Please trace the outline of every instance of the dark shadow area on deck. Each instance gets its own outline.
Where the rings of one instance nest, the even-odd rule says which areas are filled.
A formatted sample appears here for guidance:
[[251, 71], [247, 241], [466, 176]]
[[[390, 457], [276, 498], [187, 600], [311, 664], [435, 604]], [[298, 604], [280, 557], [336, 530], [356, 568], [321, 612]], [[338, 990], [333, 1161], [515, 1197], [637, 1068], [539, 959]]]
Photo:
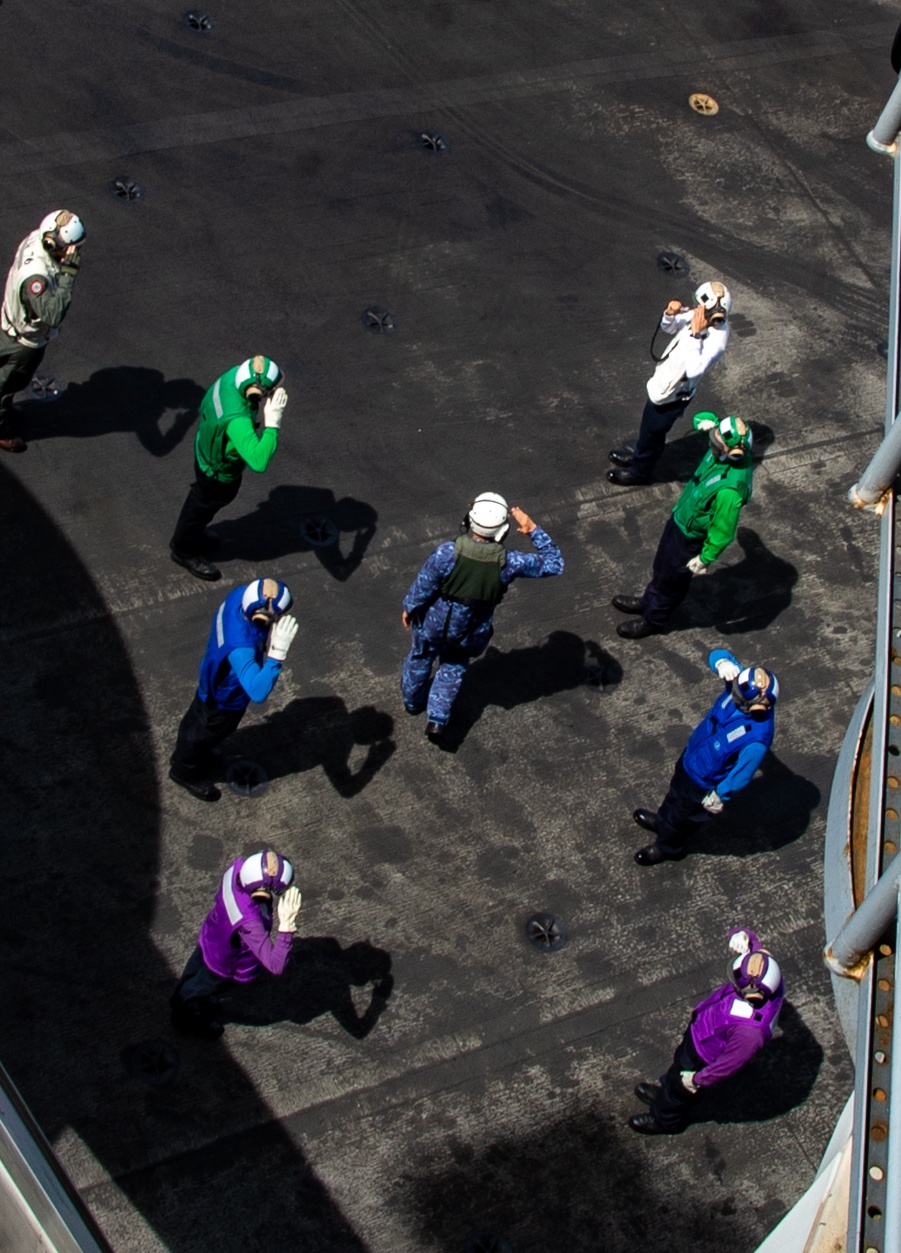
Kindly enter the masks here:
[[[6, 838], [0, 844], [5, 900], [0, 933], [8, 951], [0, 979], [5, 1014], [2, 1060], [50, 1141], [56, 1141], [69, 1126], [173, 1253], [245, 1253], [283, 1245], [363, 1253], [363, 1248], [309, 1165], [226, 1049], [175, 1037], [168, 1024], [168, 1000], [176, 975], [150, 935], [152, 921], [169, 903], [159, 890], [159, 809], [154, 741], [127, 647], [91, 578], [54, 522], [6, 467], [0, 466], [0, 516], [5, 542], [0, 562], [6, 594], [0, 607], [0, 634], [17, 663], [9, 668], [0, 724]], [[211, 899], [220, 870], [196, 874], [197, 922]], [[173, 946], [189, 952], [195, 935], [171, 909]], [[147, 1041], [162, 1043], [163, 1064], [142, 1075], [136, 1061], [154, 1054]], [[247, 1200], [266, 1195], [264, 1206]]]
[[813, 813], [820, 801], [821, 793], [815, 783], [793, 771], [771, 750], [764, 759], [760, 770], [744, 790], [731, 800], [722, 814], [701, 825], [687, 845], [688, 854], [745, 857], [777, 850], [801, 837], [808, 828]]
[[730, 547], [723, 555], [724, 565], [715, 564], [709, 574], [693, 579], [689, 597], [679, 617], [686, 612], [694, 625], [714, 624], [717, 631], [726, 636], [766, 630], [791, 604], [793, 591], [799, 576], [797, 567], [771, 551], [755, 531], [746, 527], [739, 527], [735, 540], [744, 555], [742, 560], [735, 560], [735, 549]]
[[[120, 366], [98, 369], [84, 384], [71, 384], [58, 400], [50, 402], [22, 399], [22, 432], [27, 441], [42, 440], [62, 435], [69, 437], [95, 437], [119, 431], [133, 431], [144, 448], [154, 456], [163, 457], [173, 450], [196, 424], [198, 411], [205, 389], [190, 379], [166, 379], [158, 369], [133, 366]], [[42, 365], [38, 375], [53, 374], [51, 362]]]
[[490, 705], [507, 710], [585, 685], [603, 692], [613, 690], [622, 680], [623, 670], [619, 661], [593, 641], [585, 640], [571, 632], [559, 630], [553, 632], [539, 644], [504, 652], [492, 646], [470, 665], [453, 708], [447, 731], [440, 746], [447, 751], [456, 751]]
[[[443, 1149], [435, 1150], [434, 1159], [415, 1162], [392, 1202], [408, 1212], [419, 1233], [421, 1245], [443, 1253], [461, 1253], [474, 1233], [492, 1233], [506, 1240], [514, 1250], [567, 1250], [571, 1253], [629, 1253], [635, 1249], [693, 1251], [727, 1249], [732, 1253], [752, 1253], [767, 1228], [755, 1231], [747, 1213], [712, 1197], [702, 1136], [685, 1135], [679, 1140], [689, 1169], [663, 1170], [655, 1163], [661, 1144], [642, 1140], [626, 1127], [628, 1093], [614, 1092], [608, 1107], [582, 1111], [550, 1121], [538, 1119], [519, 1136], [498, 1138], [476, 1147], [448, 1130]], [[578, 1099], [564, 1083], [564, 1094], [574, 1104]], [[473, 1247], [502, 1249], [504, 1245], [483, 1244]], [[613, 1105], [623, 1105], [623, 1112], [611, 1113]]]
[[280, 1021], [305, 1024], [329, 1013], [341, 1028], [356, 1039], [362, 1040], [372, 1031], [391, 997], [394, 985], [390, 954], [367, 941], [357, 941], [344, 948], [336, 938], [303, 936], [295, 939], [289, 964], [279, 979], [261, 978], [253, 984], [231, 990], [223, 997], [222, 1022], [261, 1026]]
[[288, 776], [321, 767], [337, 792], [344, 797], [351, 797], [362, 791], [395, 751], [393, 717], [370, 705], [350, 710], [339, 696], [297, 698], [283, 709], [265, 716], [264, 722], [240, 728], [224, 745], [225, 761], [219, 772], [223, 777], [228, 760], [243, 758], [259, 763], [270, 779]]
[[[242, 559], [253, 562], [270, 562], [293, 553], [312, 551], [330, 576], [341, 582], [346, 581], [360, 565], [375, 533], [378, 514], [370, 504], [349, 497], [337, 498], [331, 489], [303, 485], [283, 485], [275, 488], [251, 512], [236, 518], [217, 518], [215, 526], [222, 545], [219, 555], [224, 559]], [[256, 476], [247, 473], [243, 490], [250, 488]]]

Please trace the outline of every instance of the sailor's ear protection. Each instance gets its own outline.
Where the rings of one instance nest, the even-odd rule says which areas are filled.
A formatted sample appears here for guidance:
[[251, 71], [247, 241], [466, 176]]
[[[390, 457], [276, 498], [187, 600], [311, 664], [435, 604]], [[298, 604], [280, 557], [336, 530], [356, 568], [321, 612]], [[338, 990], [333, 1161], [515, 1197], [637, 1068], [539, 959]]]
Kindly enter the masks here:
[[722, 284], [718, 282], [711, 282], [709, 285], [716, 299], [712, 306], [706, 306], [708, 324], [716, 326], [721, 325], [727, 321], [727, 311], [724, 304], [725, 290]]
[[255, 609], [251, 616], [251, 622], [257, 625], [268, 627], [278, 616], [273, 607], [273, 601], [278, 595], [278, 585], [276, 581], [269, 578], [262, 580], [261, 594], [266, 600], [266, 606]]
[[725, 323], [727, 319], [727, 313], [719, 298], [718, 298], [715, 304], [707, 310], [707, 320], [710, 325], [719, 326]]
[[[749, 954], [743, 964], [745, 972], [749, 978], [756, 982], [765, 972], [767, 964], [767, 955], [763, 950]], [[746, 1000], [763, 1002], [766, 998], [762, 990], [753, 986], [744, 990], [744, 996]]]
[[248, 362], [252, 376], [252, 380], [244, 389], [244, 398], [257, 397], [263, 397], [269, 389], [266, 383], [262, 381], [266, 367], [266, 358], [261, 355], [257, 355]]
[[470, 521], [469, 514], [475, 502], [471, 500], [461, 520], [459, 529], [461, 534], [467, 534], [470, 530]]

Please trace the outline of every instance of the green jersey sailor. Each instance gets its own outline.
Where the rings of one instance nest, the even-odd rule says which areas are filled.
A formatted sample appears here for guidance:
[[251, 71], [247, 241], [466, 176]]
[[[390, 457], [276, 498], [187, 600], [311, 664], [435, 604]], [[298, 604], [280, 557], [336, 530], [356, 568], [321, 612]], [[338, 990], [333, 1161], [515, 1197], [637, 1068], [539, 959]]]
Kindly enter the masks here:
[[237, 497], [245, 467], [261, 474], [267, 468], [276, 450], [281, 422], [288, 399], [279, 368], [271, 358], [257, 355], [226, 372], [209, 389], [201, 402], [195, 446], [195, 479], [179, 516], [170, 544], [172, 559], [198, 578], [212, 581], [221, 578], [221, 571], [204, 557], [205, 529], [216, 513]]
[[730, 416], [720, 420], [712, 412], [701, 412], [692, 420], [695, 429], [709, 433], [709, 449], [683, 490], [663, 531], [654, 560], [652, 576], [642, 596], [616, 595], [611, 602], [619, 611], [636, 617], [617, 626], [617, 633], [624, 638], [638, 639], [663, 630], [687, 593], [693, 576], [703, 574], [733, 540], [742, 508], [751, 499], [753, 466], [751, 452], [752, 436], [749, 427], [740, 417]]

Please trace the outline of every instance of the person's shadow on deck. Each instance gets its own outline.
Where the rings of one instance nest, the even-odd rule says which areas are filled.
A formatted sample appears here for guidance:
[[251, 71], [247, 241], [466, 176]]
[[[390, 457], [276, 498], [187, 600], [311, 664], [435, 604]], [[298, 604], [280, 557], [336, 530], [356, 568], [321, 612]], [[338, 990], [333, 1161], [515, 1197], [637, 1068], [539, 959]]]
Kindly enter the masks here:
[[730, 550], [723, 554], [724, 565], [715, 564], [710, 573], [693, 579], [688, 599], [677, 613], [676, 622], [683, 626], [715, 625], [715, 629], [723, 635], [733, 635], [765, 630], [791, 605], [793, 589], [798, 580], [798, 570], [793, 564], [769, 550], [758, 534], [748, 527], [739, 527], [736, 540], [744, 555], [743, 559], [729, 566]]
[[[346, 581], [359, 566], [376, 531], [377, 511], [368, 503], [349, 497], [337, 499], [331, 489], [306, 485], [282, 485], [274, 488], [266, 499], [259, 502], [253, 512], [236, 518], [217, 519], [215, 529], [222, 545], [224, 557], [238, 558], [256, 563], [271, 562], [298, 552], [312, 551], [330, 576], [339, 581]], [[349, 547], [344, 537], [350, 537]]]
[[688, 854], [743, 857], [776, 850], [800, 838], [809, 827], [811, 816], [820, 800], [820, 790], [813, 782], [791, 770], [770, 750], [764, 759], [758, 772], [745, 789], [726, 806], [724, 813], [699, 826], [697, 835], [692, 837], [687, 846]]
[[764, 1122], [782, 1116], [805, 1102], [811, 1093], [824, 1057], [824, 1050], [791, 1002], [786, 999], [783, 1003], [775, 1035], [740, 1071], [717, 1084], [705, 1089], [692, 1114], [692, 1123], [727, 1123]]
[[[262, 723], [241, 727], [224, 745], [223, 774], [229, 761], [239, 758], [257, 762], [271, 779], [321, 767], [337, 792], [345, 799], [354, 796], [363, 790], [394, 753], [396, 745], [392, 737], [394, 722], [390, 715], [368, 705], [350, 711], [339, 696], [297, 698], [284, 708], [266, 716]], [[354, 770], [350, 760], [358, 748], [366, 748], [365, 757]]]
[[557, 630], [539, 644], [503, 652], [492, 646], [470, 665], [453, 708], [447, 730], [439, 746], [448, 751], [455, 752], [490, 705], [508, 709], [587, 684], [603, 692], [610, 691], [623, 679], [622, 665], [594, 641], [584, 640], [572, 632]]
[[[222, 1009], [224, 1021], [253, 1026], [262, 1026], [281, 1021], [290, 1021], [302, 1025], [329, 1013], [347, 1033], [360, 1041], [374, 1029], [392, 994], [394, 985], [390, 954], [366, 941], [358, 941], [343, 948], [335, 937], [301, 937], [295, 939], [287, 967], [278, 979], [262, 976], [251, 984], [226, 994]], [[363, 989], [361, 997], [354, 998], [353, 989]]]
[[[40, 440], [64, 435], [68, 437], [95, 437], [115, 432], [133, 431], [143, 447], [155, 457], [164, 457], [179, 444], [196, 421], [205, 389], [190, 379], [166, 379], [158, 369], [133, 366], [115, 366], [97, 370], [85, 383], [71, 384], [57, 401], [46, 402], [24, 399], [21, 405], [28, 440]], [[48, 373], [39, 369], [39, 375]]]

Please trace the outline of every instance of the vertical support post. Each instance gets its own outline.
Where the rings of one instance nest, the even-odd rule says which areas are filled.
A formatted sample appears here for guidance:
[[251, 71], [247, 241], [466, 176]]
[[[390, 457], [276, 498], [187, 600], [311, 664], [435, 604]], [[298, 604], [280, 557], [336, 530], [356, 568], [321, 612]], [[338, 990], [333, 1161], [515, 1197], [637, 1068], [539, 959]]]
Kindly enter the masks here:
[[[895, 500], [892, 492], [879, 522], [881, 528], [876, 630], [871, 784], [869, 800], [869, 824], [865, 892], [879, 880], [882, 869], [887, 752], [892, 678], [893, 626], [901, 628], [901, 621], [893, 622], [895, 566]], [[864, 1202], [867, 1193], [874, 984], [872, 963], [859, 984], [854, 1121], [847, 1245], [849, 1252], [861, 1250], [867, 1218]], [[888, 354], [885, 418], [885, 433], [890, 432], [898, 413], [899, 387], [899, 283], [901, 279], [901, 163], [897, 156], [897, 138], [901, 125], [901, 76], [868, 141], [871, 148], [890, 154], [894, 162], [892, 232], [890, 267]]]
[[[886, 1198], [884, 1253], [901, 1253], [901, 1112], [892, 1119], [889, 1110], [888, 1119]], [[896, 1012], [893, 1018], [889, 1093], [890, 1099], [901, 1100], [901, 1018]], [[899, 883], [896, 901], [897, 911], [894, 972], [894, 995], [897, 1003], [898, 988], [901, 977], [901, 883]]]

